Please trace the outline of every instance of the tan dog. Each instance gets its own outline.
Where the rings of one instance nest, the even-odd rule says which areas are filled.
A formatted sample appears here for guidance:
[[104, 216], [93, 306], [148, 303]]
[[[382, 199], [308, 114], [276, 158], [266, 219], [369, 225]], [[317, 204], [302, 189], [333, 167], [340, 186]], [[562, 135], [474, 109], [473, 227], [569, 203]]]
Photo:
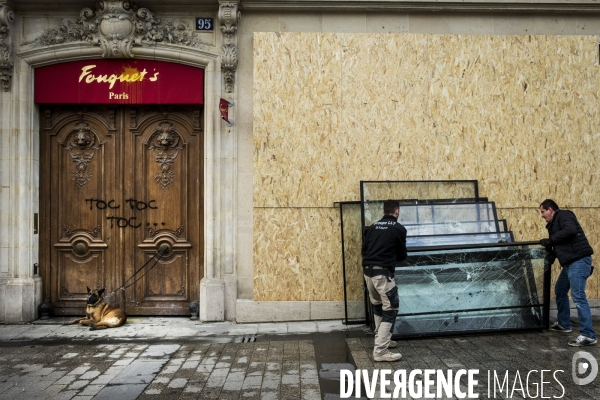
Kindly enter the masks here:
[[86, 317], [76, 319], [65, 323], [66, 325], [73, 324], [78, 322], [83, 325], [91, 325], [90, 330], [103, 329], [122, 326], [127, 320], [127, 316], [125, 312], [119, 308], [111, 306], [103, 301], [104, 288], [99, 290], [90, 290], [88, 286], [87, 290], [88, 292], [86, 311]]

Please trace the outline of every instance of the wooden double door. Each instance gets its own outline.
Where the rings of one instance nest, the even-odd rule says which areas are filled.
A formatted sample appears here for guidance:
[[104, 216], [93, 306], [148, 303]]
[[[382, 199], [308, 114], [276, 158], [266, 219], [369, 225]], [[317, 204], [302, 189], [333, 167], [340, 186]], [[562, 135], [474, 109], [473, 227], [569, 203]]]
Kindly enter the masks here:
[[41, 110], [40, 143], [40, 270], [44, 284], [44, 297], [50, 301], [54, 315], [83, 315], [87, 289], [106, 288], [106, 295], [127, 284], [127, 288], [111, 295], [107, 302], [124, 308], [129, 315], [189, 315], [189, 302], [199, 301], [199, 283], [203, 273], [203, 138], [200, 107], [158, 107], [42, 106]]

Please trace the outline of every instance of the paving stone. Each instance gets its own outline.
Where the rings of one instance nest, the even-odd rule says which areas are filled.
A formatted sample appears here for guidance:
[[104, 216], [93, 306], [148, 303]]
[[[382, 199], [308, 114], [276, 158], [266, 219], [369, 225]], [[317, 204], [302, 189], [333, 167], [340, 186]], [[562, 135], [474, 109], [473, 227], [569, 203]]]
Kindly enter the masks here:
[[89, 365], [85, 365], [76, 368], [67, 374], [68, 375], [81, 375], [88, 371], [91, 367]]
[[185, 387], [184, 389], [184, 393], [200, 393], [202, 390], [204, 386], [205, 385], [193, 384], [188, 383]]
[[219, 375], [215, 376], [211, 375], [207, 381], [205, 385], [205, 387], [210, 388], [223, 387], [224, 384], [226, 380], [226, 375]]
[[68, 386], [68, 389], [71, 390], [79, 390], [85, 387], [89, 384], [89, 381], [85, 380], [76, 380]]
[[205, 387], [202, 391], [199, 396], [199, 398], [206, 399], [218, 399], [222, 389], [220, 387], [218, 388], [209, 388]]
[[282, 384], [282, 380], [280, 379], [263, 379], [262, 384], [261, 386], [262, 390], [275, 391], [279, 392], [280, 388]]
[[242, 387], [244, 390], [249, 389], [260, 389], [262, 382], [262, 376], [247, 376], [244, 381]]
[[154, 382], [149, 385], [148, 385], [144, 391], [144, 393], [149, 394], [155, 395], [157, 394], [161, 394], [164, 389], [166, 388], [166, 384], [163, 384]]
[[208, 373], [200, 373], [196, 372], [189, 378], [189, 382], [192, 383], [200, 383], [204, 384], [208, 379], [210, 376], [210, 374]]
[[236, 371], [230, 370], [229, 374], [227, 376], [226, 380], [227, 382], [234, 381], [243, 381], [245, 377], [246, 376], [245, 371]]
[[188, 379], [179, 378], [175, 378], [177, 379], [173, 379], [168, 385], [169, 388], [181, 388], [185, 387], [188, 381], [186, 380]]
[[[223, 385], [223, 390], [232, 391], [239, 391], [242, 389], [243, 385], [243, 381], [225, 381]], [[264, 386], [264, 381], [263, 383], [263, 388]]]
[[113, 385], [118, 384], [147, 384], [152, 382], [152, 381], [161, 369], [165, 362], [164, 360], [151, 361], [143, 359], [141, 360], [136, 360], [126, 367], [109, 382]]
[[[198, 395], [194, 393], [190, 393], [184, 392], [177, 397], [177, 400], [196, 400], [198, 399]], [[222, 396], [219, 396], [219, 399], [222, 399]]]
[[173, 375], [173, 379], [184, 378], [189, 380], [190, 379], [197, 373], [194, 369], [181, 369], [174, 373]]
[[135, 399], [142, 394], [147, 385], [145, 384], [128, 384], [126, 385], [118, 385], [106, 386], [95, 396], [95, 400], [113, 400], [117, 399], [122, 400], [131, 400]]
[[101, 385], [88, 385], [77, 395], [86, 396], [94, 396], [100, 392], [103, 388], [105, 386]]
[[238, 389], [238, 391], [227, 390], [224, 388], [221, 392], [219, 396], [219, 400], [239, 400], [242, 393]]
[[300, 393], [302, 399], [319, 399], [321, 398], [321, 394], [320, 390], [319, 385], [318, 383], [314, 384], [302, 384]]
[[263, 400], [279, 400], [280, 396], [279, 398], [280, 395], [278, 391], [268, 391], [262, 390], [260, 395], [260, 399]]
[[253, 391], [243, 390], [241, 395], [240, 398], [240, 399], [247, 400], [256, 400], [260, 399], [260, 391], [256, 391], [252, 390]]
[[[73, 397], [77, 395], [78, 391], [70, 391], [66, 390], [58, 393], [53, 399], [54, 400], [69, 400], [73, 398]], [[97, 399], [100, 400], [102, 399]]]
[[40, 391], [39, 397], [43, 399], [50, 399], [55, 397], [56, 395], [67, 387], [67, 385], [58, 385], [54, 384], [56, 385], [51, 385], [49, 386], [41, 392]]
[[162, 391], [161, 396], [162, 397], [176, 397], [180, 396], [183, 392], [183, 388], [179, 388], [167, 387]]
[[95, 378], [99, 376], [100, 375], [100, 371], [88, 371], [79, 377], [79, 379], [86, 380], [90, 380]]
[[55, 384], [64, 385], [68, 385], [70, 384], [78, 378], [74, 375], [68, 375], [64, 376], [55, 382], [57, 383]]

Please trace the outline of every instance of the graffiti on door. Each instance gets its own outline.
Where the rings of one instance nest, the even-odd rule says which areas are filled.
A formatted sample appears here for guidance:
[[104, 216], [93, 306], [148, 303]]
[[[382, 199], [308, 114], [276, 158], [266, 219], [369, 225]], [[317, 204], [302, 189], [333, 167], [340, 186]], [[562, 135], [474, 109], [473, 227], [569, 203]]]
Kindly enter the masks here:
[[[111, 228], [115, 227], [122, 228], [131, 228], [138, 229], [142, 224], [138, 223], [136, 215], [126, 218], [121, 215], [107, 215], [106, 219], [111, 222]], [[124, 210], [128, 209], [134, 212], [149, 209], [155, 210], [159, 208], [156, 205], [156, 200], [143, 201], [132, 198], [125, 200]], [[92, 210], [95, 208], [101, 210], [109, 209], [110, 210], [117, 210], [121, 208], [121, 204], [117, 204], [114, 199], [108, 200], [93, 198], [85, 199], [86, 204], [89, 203], [89, 209]], [[152, 223], [156, 227], [159, 223]], [[151, 225], [148, 221], [145, 225]], [[160, 224], [165, 225], [162, 221]]]

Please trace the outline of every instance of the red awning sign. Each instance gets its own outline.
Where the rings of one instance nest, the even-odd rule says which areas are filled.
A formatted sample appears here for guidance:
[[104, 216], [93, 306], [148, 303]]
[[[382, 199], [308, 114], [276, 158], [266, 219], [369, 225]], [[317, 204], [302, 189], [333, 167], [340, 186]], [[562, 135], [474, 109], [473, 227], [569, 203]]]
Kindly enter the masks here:
[[150, 60], [125, 60], [101, 59], [70, 62], [37, 68], [35, 72], [35, 102], [45, 104], [204, 104], [204, 70], [186, 65]]

